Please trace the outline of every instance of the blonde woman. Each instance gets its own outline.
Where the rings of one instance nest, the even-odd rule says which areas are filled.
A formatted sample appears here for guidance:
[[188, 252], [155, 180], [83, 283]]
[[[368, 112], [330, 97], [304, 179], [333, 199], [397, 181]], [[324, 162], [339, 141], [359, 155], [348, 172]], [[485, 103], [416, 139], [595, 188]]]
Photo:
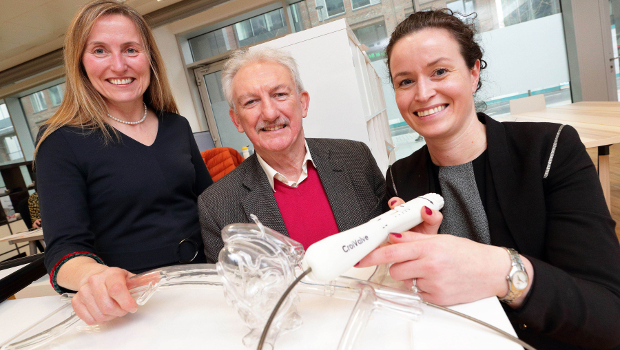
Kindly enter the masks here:
[[69, 290], [78, 291], [72, 302], [77, 315], [89, 324], [102, 323], [136, 310], [136, 304], [129, 294], [126, 281], [132, 274], [162, 266], [192, 262], [206, 262], [196, 207], [197, 196], [212, 183], [194, 140], [188, 121], [179, 115], [167, 81], [164, 66], [150, 29], [141, 15], [131, 8], [115, 1], [99, 0], [85, 5], [76, 15], [68, 30], [65, 40], [66, 91], [62, 104], [40, 133], [35, 155], [42, 219], [45, 223], [46, 263], [51, 282], [58, 292]]

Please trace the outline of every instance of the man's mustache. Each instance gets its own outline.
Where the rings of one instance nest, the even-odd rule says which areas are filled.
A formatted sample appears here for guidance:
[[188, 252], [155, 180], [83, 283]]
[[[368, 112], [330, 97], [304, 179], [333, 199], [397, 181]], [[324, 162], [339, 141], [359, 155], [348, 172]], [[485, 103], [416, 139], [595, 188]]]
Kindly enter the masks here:
[[262, 129], [267, 128], [272, 128], [277, 126], [286, 125], [284, 124], [289, 125], [290, 123], [287, 117], [279, 116], [276, 120], [267, 122], [268, 121], [263, 121], [259, 122], [256, 127], [256, 131], [257, 133], [261, 131]]

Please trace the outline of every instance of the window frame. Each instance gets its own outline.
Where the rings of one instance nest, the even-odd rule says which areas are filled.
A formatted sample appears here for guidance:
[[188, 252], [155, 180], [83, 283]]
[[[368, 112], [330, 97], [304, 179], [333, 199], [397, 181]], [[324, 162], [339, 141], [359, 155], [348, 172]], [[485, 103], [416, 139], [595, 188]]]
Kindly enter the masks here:
[[[64, 91], [62, 91], [62, 87], [61, 89], [62, 84], [59, 84], [48, 88], [48, 92], [50, 96], [50, 100], [52, 103], [52, 107], [56, 107], [60, 105], [61, 104], [64, 97]], [[56, 99], [55, 95], [52, 92], [52, 90], [59, 94], [59, 99], [56, 104], [55, 98]]]
[[355, 8], [353, 4], [353, 1], [355, 0], [350, 0], [352, 11], [355, 11], [363, 9], [377, 5], [381, 5], [382, 4], [381, 0], [380, 0], [376, 3], [373, 4], [372, 1], [374, 0], [370, 0], [370, 3], [367, 5], [362, 6]]
[[42, 90], [40, 90], [29, 95], [29, 99], [32, 105], [34, 114], [42, 112], [48, 109], [47, 104], [45, 100], [45, 96]]
[[[339, 16], [346, 15], [347, 11], [346, 12], [345, 0], [338, 0], [342, 2], [343, 6], [343, 12], [337, 14], [331, 15], [329, 15], [327, 8], [326, 0], [321, 0], [324, 7], [325, 8], [321, 9], [321, 12], [325, 11], [326, 17], [321, 20], [324, 22], [326, 20], [335, 18]], [[317, 4], [317, 6], [321, 6], [319, 5]], [[315, 4], [316, 2], [316, 0], [315, 0]]]

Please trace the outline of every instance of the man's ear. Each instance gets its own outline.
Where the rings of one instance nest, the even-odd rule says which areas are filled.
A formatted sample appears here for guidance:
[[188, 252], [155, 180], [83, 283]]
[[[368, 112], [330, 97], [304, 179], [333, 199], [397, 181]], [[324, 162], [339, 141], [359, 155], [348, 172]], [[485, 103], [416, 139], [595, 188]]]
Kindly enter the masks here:
[[233, 108], [229, 109], [229, 114], [233, 123], [236, 127], [239, 133], [243, 133], [244, 131], [244, 130], [240, 122], [240, 118], [239, 117], [235, 112]]
[[309, 94], [307, 91], [303, 91], [300, 95], [300, 100], [302, 107], [302, 116], [304, 119], [307, 115], [309, 107], [309, 101], [310, 99]]

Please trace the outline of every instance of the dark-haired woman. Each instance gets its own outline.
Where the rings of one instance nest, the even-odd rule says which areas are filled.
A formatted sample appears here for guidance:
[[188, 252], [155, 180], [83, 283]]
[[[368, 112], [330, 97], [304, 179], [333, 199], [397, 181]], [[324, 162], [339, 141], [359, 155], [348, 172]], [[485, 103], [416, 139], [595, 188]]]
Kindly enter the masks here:
[[387, 47], [388, 65], [399, 109], [406, 122], [427, 141], [426, 147], [397, 162], [388, 170], [386, 178], [389, 193], [391, 206], [429, 192], [442, 193], [446, 202], [442, 213], [428, 209], [423, 210], [424, 223], [411, 231], [389, 236], [391, 245], [377, 249], [359, 263], [359, 267], [392, 262], [391, 276], [420, 292], [424, 300], [444, 305], [469, 302], [492, 296], [499, 297], [520, 338], [540, 349], [612, 348], [620, 345], [620, 248], [595, 169], [577, 133], [572, 127], [548, 123], [500, 123], [475, 110], [473, 95], [481, 86], [480, 71], [487, 65], [482, 59], [482, 51], [475, 41], [473, 28], [463, 23], [448, 10], [414, 13], [396, 28]]

